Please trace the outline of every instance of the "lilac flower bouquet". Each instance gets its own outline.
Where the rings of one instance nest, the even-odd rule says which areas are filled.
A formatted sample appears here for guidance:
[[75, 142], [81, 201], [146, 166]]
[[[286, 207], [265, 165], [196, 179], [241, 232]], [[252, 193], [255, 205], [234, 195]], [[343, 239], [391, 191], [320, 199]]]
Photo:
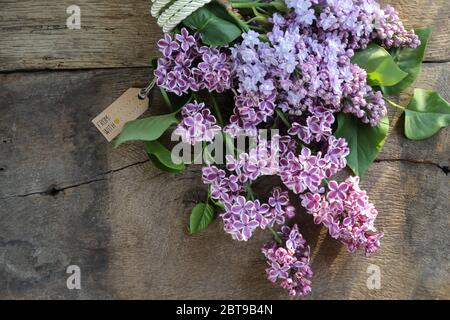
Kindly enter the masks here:
[[[262, 245], [262, 253], [267, 262], [267, 279], [272, 282], [277, 282], [293, 296], [301, 297], [310, 293], [313, 274], [310, 264], [310, 248], [300, 232], [302, 227], [292, 222], [304, 210], [315, 222], [327, 228], [331, 237], [343, 243], [350, 253], [360, 249], [368, 256], [378, 251], [383, 233], [376, 229], [375, 222], [378, 213], [365, 191], [359, 187], [360, 178], [375, 159], [387, 136], [389, 125], [387, 107], [399, 108], [405, 112], [404, 128], [406, 137], [415, 140], [426, 139], [450, 123], [450, 105], [435, 92], [416, 88], [410, 102], [405, 108], [390, 99], [410, 86], [418, 75], [430, 32], [429, 28], [406, 30], [392, 6], [382, 7], [374, 0], [239, 0], [231, 1], [217, 0], [199, 8], [186, 17], [157, 43], [162, 56], [155, 61], [154, 77], [170, 110], [169, 114], [141, 119], [127, 123], [117, 141], [117, 145], [130, 140], [143, 140], [151, 160], [158, 168], [173, 173], [183, 172], [186, 164], [199, 160], [174, 157], [176, 147], [170, 151], [161, 141], [161, 136], [174, 125], [173, 136], [178, 137], [186, 150], [199, 149], [203, 165], [202, 178], [208, 189], [206, 201], [196, 204], [191, 213], [189, 231], [195, 233], [205, 229], [216, 216], [220, 217], [225, 231], [236, 241], [248, 241], [257, 229], [270, 231], [274, 240]], [[254, 193], [251, 185], [265, 176], [277, 176], [279, 182], [267, 195]], [[241, 148], [236, 141], [243, 135], [257, 142]], [[226, 156], [221, 157], [210, 147], [227, 146]], [[347, 165], [355, 175], [341, 178]], [[298, 198], [303, 210], [292, 205], [292, 198]], [[170, 21], [164, 12], [160, 17]]]

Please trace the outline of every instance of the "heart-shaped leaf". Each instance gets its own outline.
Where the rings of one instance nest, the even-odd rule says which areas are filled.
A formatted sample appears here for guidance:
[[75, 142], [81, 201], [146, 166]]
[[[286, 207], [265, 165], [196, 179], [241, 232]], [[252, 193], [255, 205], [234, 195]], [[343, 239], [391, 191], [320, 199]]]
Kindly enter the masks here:
[[392, 86], [398, 83], [407, 76], [407, 73], [401, 70], [394, 61], [391, 55], [383, 48], [375, 44], [370, 44], [365, 50], [357, 51], [352, 59], [352, 63], [356, 64], [367, 72], [367, 80], [369, 85], [374, 86]]
[[197, 31], [201, 35], [202, 41], [204, 44], [215, 46], [228, 44], [238, 38], [241, 34], [241, 30], [233, 23], [216, 14], [214, 9], [213, 11], [208, 5], [198, 9], [183, 21], [183, 24], [193, 30]]
[[149, 117], [132, 121], [126, 123], [121, 133], [117, 139], [115, 146], [117, 147], [121, 144], [125, 142], [134, 140], [149, 141], [153, 141], [158, 139], [170, 126], [179, 122], [176, 116], [176, 112], [169, 114]]
[[383, 92], [389, 95], [397, 94], [402, 92], [409, 87], [410, 87], [417, 77], [420, 71], [422, 61], [424, 57], [426, 46], [432, 30], [428, 28], [414, 30], [419, 37], [421, 42], [420, 46], [414, 49], [410, 48], [393, 49], [391, 53], [392, 56], [397, 65], [404, 71], [409, 74], [400, 82], [393, 86], [387, 87], [383, 87]]
[[350, 153], [347, 158], [348, 165], [355, 174], [362, 177], [365, 172], [375, 159], [385, 142], [389, 128], [389, 121], [387, 117], [382, 118], [377, 126], [373, 127], [368, 124], [364, 124], [357, 118], [349, 114], [341, 113], [337, 115], [338, 127], [335, 133], [336, 136], [345, 138], [350, 148]]
[[147, 141], [145, 143], [146, 151], [150, 159], [155, 166], [161, 170], [171, 173], [176, 173], [181, 172], [185, 170], [185, 166], [183, 163], [177, 164], [172, 161], [171, 152], [160, 143], [157, 141]]
[[212, 206], [208, 204], [203, 203], [199, 203], [192, 209], [190, 217], [190, 225], [189, 230], [191, 235], [206, 229], [212, 221], [214, 217], [214, 210]]
[[441, 97], [437, 92], [423, 89], [415, 89], [413, 97], [410, 103], [405, 109], [405, 133], [406, 137], [412, 140], [420, 140], [428, 138], [435, 134], [439, 129], [450, 125], [450, 104]]

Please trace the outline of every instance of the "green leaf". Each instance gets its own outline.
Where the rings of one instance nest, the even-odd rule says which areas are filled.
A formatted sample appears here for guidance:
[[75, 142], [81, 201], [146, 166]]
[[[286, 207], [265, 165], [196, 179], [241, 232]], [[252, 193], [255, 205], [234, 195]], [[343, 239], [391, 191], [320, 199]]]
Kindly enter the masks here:
[[221, 209], [225, 209], [225, 206], [218, 200], [210, 199], [213, 204], [218, 208]]
[[450, 125], [450, 104], [446, 101], [435, 91], [420, 89], [415, 89], [413, 97], [410, 103], [405, 109], [405, 133], [406, 137], [412, 140], [420, 140], [428, 138], [435, 134], [439, 129]]
[[123, 143], [129, 141], [135, 140], [152, 141], [156, 140], [173, 124], [179, 123], [176, 117], [176, 112], [169, 114], [149, 117], [132, 121], [126, 123], [121, 133], [117, 139], [115, 146], [117, 147]]
[[212, 221], [214, 217], [214, 210], [212, 206], [208, 204], [203, 203], [199, 203], [192, 209], [190, 217], [190, 234], [196, 233], [206, 229]]
[[241, 34], [241, 29], [233, 23], [220, 17], [214, 12], [216, 9], [212, 10], [209, 6], [205, 6], [198, 9], [183, 21], [184, 25], [200, 33], [201, 34], [202, 42], [208, 45], [216, 46], [228, 44], [238, 38]]
[[419, 37], [421, 42], [420, 46], [414, 49], [410, 48], [393, 49], [391, 53], [396, 64], [404, 71], [409, 74], [400, 82], [393, 86], [387, 87], [383, 87], [383, 92], [389, 95], [397, 94], [402, 92], [409, 87], [410, 87], [417, 77], [420, 71], [422, 60], [423, 60], [428, 40], [431, 34], [431, 28], [424, 28], [415, 30], [416, 33]]
[[388, 133], [389, 125], [389, 121], [387, 117], [384, 117], [377, 126], [373, 127], [368, 124], [364, 124], [357, 118], [349, 114], [341, 113], [337, 115], [338, 127], [335, 133], [336, 136], [345, 138], [350, 148], [350, 153], [347, 158], [348, 165], [355, 174], [362, 177], [365, 172], [375, 159], [385, 142]]
[[183, 163], [177, 164], [173, 162], [171, 156], [171, 152], [160, 143], [157, 141], [147, 141], [145, 143], [146, 151], [150, 159], [155, 166], [161, 170], [171, 173], [177, 173], [185, 170], [185, 166]]
[[375, 44], [370, 44], [366, 49], [356, 52], [352, 59], [352, 63], [356, 64], [367, 72], [367, 80], [369, 85], [374, 86], [392, 86], [398, 83], [407, 76], [407, 73], [401, 70], [394, 61], [391, 55], [383, 48]]
[[215, 15], [221, 19], [225, 20], [233, 24], [234, 24], [235, 21], [234, 20], [228, 13], [224, 8], [223, 6], [214, 1], [212, 2], [211, 2], [205, 6], [208, 9]]

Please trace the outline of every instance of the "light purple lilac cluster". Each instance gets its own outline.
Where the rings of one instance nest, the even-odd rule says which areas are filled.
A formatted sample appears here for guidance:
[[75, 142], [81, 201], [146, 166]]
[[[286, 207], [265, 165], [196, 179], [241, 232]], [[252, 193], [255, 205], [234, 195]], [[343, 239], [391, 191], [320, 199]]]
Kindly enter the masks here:
[[199, 46], [198, 35], [190, 35], [186, 28], [182, 28], [180, 34], [176, 34], [174, 38], [169, 34], [165, 34], [163, 39], [158, 42], [158, 46], [164, 57], [158, 60], [158, 65], [154, 73], [157, 80], [157, 85], [163, 87], [168, 91], [180, 95], [187, 93], [189, 90], [196, 91], [204, 89], [209, 91], [222, 92], [231, 88], [232, 76], [232, 65], [228, 55], [220, 51], [219, 47]]
[[266, 271], [269, 281], [274, 283], [280, 279], [280, 286], [288, 291], [291, 296], [298, 297], [302, 297], [311, 292], [311, 279], [313, 275], [310, 265], [310, 250], [302, 236], [299, 232], [297, 224], [291, 228], [284, 226], [281, 230], [281, 234], [282, 244], [272, 241], [264, 245], [262, 251], [265, 256], [269, 266]]
[[353, 114], [364, 122], [375, 126], [386, 113], [384, 101], [380, 91], [374, 91], [367, 83], [367, 76], [364, 70], [350, 62], [355, 50], [363, 48], [372, 40], [380, 39], [386, 47], [418, 46], [420, 39], [413, 33], [405, 30], [392, 7], [381, 10], [379, 4], [371, 0], [286, 0], [286, 5], [294, 11], [284, 16], [277, 13], [272, 16], [273, 30], [267, 34], [268, 42], [260, 41], [258, 32], [250, 31], [243, 35], [243, 41], [230, 49], [238, 82], [238, 94], [235, 98], [235, 108], [229, 124], [226, 128], [231, 135], [241, 129], [253, 129], [273, 115], [276, 106], [289, 114], [304, 115], [306, 131], [311, 131], [309, 117], [326, 117], [323, 112], [334, 112], [342, 111]]
[[348, 47], [354, 49], [364, 48], [371, 40], [381, 40], [386, 47], [416, 47], [421, 43], [413, 31], [406, 31], [395, 9], [389, 5], [382, 9], [377, 1], [373, 0], [285, 0], [287, 6], [295, 11], [295, 21], [300, 25], [314, 28], [318, 31], [337, 32], [342, 39], [348, 43]]
[[379, 18], [375, 22], [375, 29], [373, 33], [374, 38], [382, 40], [384, 46], [388, 48], [393, 47], [408, 47], [415, 48], [420, 45], [420, 41], [418, 37], [413, 30], [408, 31], [404, 28], [403, 24], [400, 19], [397, 12], [394, 7], [388, 5], [383, 11]]
[[198, 142], [211, 142], [214, 138], [215, 135], [221, 132], [221, 128], [217, 124], [216, 118], [212, 115], [210, 110], [206, 108], [204, 103], [199, 103], [195, 101], [192, 103], [186, 104], [181, 111], [183, 117], [174, 132], [177, 135], [181, 138], [182, 142], [194, 145]]
[[344, 182], [340, 183], [333, 181], [328, 182], [328, 192], [323, 194], [308, 192], [301, 196], [302, 200], [302, 206], [306, 208], [308, 213], [313, 214], [315, 224], [322, 224], [327, 227], [331, 236], [345, 244], [350, 252], [353, 252], [359, 248], [363, 248], [367, 256], [377, 251], [380, 245], [380, 240], [384, 233], [376, 231], [374, 223], [378, 213], [373, 204], [369, 202], [366, 192], [360, 189], [359, 184], [359, 177], [348, 177]]

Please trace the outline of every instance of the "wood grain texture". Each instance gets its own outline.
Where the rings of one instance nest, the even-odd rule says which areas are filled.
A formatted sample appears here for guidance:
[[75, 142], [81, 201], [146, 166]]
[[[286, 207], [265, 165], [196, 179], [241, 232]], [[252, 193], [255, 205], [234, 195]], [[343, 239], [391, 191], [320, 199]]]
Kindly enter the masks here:
[[[53, 69], [67, 69], [148, 66], [151, 59], [157, 55], [155, 43], [161, 35], [160, 29], [149, 14], [150, 0], [119, 1], [115, 0], [78, 0], [77, 4], [81, 10], [81, 30], [68, 30], [66, 26], [66, 8], [74, 2], [67, 0], [24, 0], [22, 1], [0, 1], [2, 8], [0, 14], [0, 70]], [[408, 28], [428, 26], [434, 29], [425, 60], [430, 61], [450, 61], [450, 42], [448, 38], [450, 31], [450, 2], [446, 0], [387, 0], [382, 3], [390, 3], [396, 7]]]
[[[234, 242], [223, 232], [221, 222], [217, 219], [208, 230], [195, 236], [187, 235], [188, 214], [195, 202], [204, 198], [206, 189], [200, 180], [199, 167], [190, 167], [185, 173], [175, 176], [159, 172], [147, 161], [139, 143], [126, 144], [118, 149], [112, 149], [89, 121], [129, 86], [143, 86], [147, 82], [149, 69], [130, 69], [0, 74], [0, 175], [0, 298], [28, 298], [37, 299], [60, 298], [194, 298], [221, 298], [286, 299], [284, 292], [266, 280], [264, 274], [265, 263], [260, 253], [260, 245], [271, 236], [261, 230], [247, 243]], [[379, 254], [367, 259], [361, 253], [349, 254], [342, 245], [331, 239], [321, 227], [313, 225], [310, 217], [300, 211], [298, 219], [302, 232], [312, 248], [314, 276], [312, 299], [434, 298], [450, 299], [449, 194], [449, 177], [442, 168], [449, 165], [448, 129], [441, 130], [438, 135], [423, 142], [414, 143], [402, 138], [400, 117], [378, 161], [368, 171], [363, 184], [380, 213], [376, 226], [386, 234]], [[448, 99], [450, 83], [448, 79], [449, 64], [433, 64], [424, 66], [416, 85], [438, 89]], [[74, 292], [66, 289], [66, 266], [76, 264], [82, 268], [82, 290]], [[366, 286], [368, 264], [378, 264], [382, 273], [382, 290], [368, 290]], [[156, 95], [150, 112], [162, 113], [160, 98]]]
[[81, 10], [81, 30], [69, 30], [66, 25], [66, 20], [69, 16], [66, 12], [67, 7], [75, 3], [71, 0], [43, 0], [39, 1], [27, 0], [24, 1], [0, 1], [2, 8], [0, 12], [0, 41], [2, 45], [0, 49], [0, 70], [47, 69], [63, 69], [125, 67], [142, 66], [146, 67], [150, 65], [150, 60], [157, 55], [156, 42], [160, 37], [161, 31], [150, 15], [150, 0], [123, 1], [111, 0], [85, 0], [75, 1]]
[[[100, 179], [107, 173], [147, 159], [145, 153], [138, 147], [133, 153], [122, 149], [113, 150], [112, 146], [92, 127], [91, 120], [131, 86], [138, 87], [147, 86], [151, 78], [151, 70], [147, 68], [133, 68], [114, 71], [98, 70], [84, 72], [78, 71], [68, 71], [51, 73], [43, 72], [23, 74], [0, 74], [0, 101], [2, 113], [0, 128], [0, 149], [0, 162], [3, 169], [0, 197], [41, 192], [53, 188], [62, 188], [94, 179]], [[161, 104], [157, 98], [149, 109], [157, 113]], [[107, 153], [115, 155], [107, 160]]]

